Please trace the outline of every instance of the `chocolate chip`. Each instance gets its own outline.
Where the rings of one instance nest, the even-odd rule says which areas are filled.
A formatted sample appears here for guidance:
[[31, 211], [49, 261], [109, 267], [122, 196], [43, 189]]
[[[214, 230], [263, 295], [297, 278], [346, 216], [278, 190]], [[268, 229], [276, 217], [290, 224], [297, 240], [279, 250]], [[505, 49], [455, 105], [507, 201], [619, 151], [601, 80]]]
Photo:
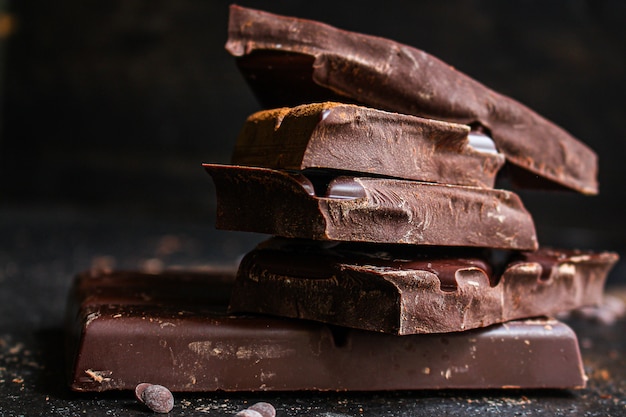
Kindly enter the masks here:
[[250, 408], [247, 409], [256, 411], [264, 417], [275, 417], [276, 415], [276, 411], [273, 405], [269, 403], [265, 402], [258, 402], [249, 407]]
[[264, 402], [258, 402], [246, 409], [238, 412], [234, 417], [276, 417], [276, 411], [274, 407], [270, 403]]
[[174, 401], [172, 393], [165, 387], [160, 385], [155, 385], [147, 383], [142, 383], [136, 386], [135, 393], [136, 397], [155, 413], [168, 413], [173, 409]]
[[147, 387], [153, 385], [149, 383], [141, 383], [137, 385], [135, 389], [135, 396], [137, 400], [143, 403], [142, 395], [144, 391]]

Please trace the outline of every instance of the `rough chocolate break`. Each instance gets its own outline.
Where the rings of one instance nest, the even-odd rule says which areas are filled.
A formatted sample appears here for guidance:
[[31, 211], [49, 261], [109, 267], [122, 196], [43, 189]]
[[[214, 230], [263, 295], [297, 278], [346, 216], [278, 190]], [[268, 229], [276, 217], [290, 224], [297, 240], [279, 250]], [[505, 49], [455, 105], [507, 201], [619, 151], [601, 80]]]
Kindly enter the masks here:
[[508, 249], [532, 250], [538, 247], [533, 220], [517, 195], [509, 191], [380, 178], [344, 176], [334, 177], [307, 175], [263, 168], [210, 164], [203, 165], [215, 182], [217, 194], [217, 227], [223, 229], [264, 233], [280, 236], [322, 240], [355, 241], [425, 245], [486, 247]]
[[581, 307], [600, 303], [607, 275], [617, 260], [617, 254], [544, 249], [531, 252], [514, 253], [501, 265], [496, 264], [485, 254], [467, 249], [449, 250], [387, 245], [358, 245], [343, 243], [332, 246], [323, 243], [283, 239], [271, 239], [246, 255], [241, 264], [231, 302], [231, 311], [267, 314], [318, 321], [356, 328], [403, 335], [462, 331], [517, 319], [554, 315]]

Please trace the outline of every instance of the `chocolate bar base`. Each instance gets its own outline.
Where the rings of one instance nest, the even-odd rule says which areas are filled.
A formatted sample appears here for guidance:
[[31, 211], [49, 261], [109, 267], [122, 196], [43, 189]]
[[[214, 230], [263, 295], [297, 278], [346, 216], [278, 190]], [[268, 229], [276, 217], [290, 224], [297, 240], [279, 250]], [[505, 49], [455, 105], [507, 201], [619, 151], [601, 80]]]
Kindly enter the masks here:
[[170, 272], [156, 275], [128, 272], [115, 272], [101, 275], [82, 274], [76, 278], [70, 298], [68, 322], [69, 385], [76, 391], [133, 390], [138, 383], [145, 382], [164, 385], [173, 391], [296, 391], [300, 390], [365, 391], [384, 390], [518, 388], [580, 388], [586, 384], [575, 333], [565, 325], [555, 320], [513, 322], [480, 330], [440, 335], [398, 336], [328, 326], [311, 322], [253, 316], [231, 316], [225, 312], [234, 273], [204, 273]]

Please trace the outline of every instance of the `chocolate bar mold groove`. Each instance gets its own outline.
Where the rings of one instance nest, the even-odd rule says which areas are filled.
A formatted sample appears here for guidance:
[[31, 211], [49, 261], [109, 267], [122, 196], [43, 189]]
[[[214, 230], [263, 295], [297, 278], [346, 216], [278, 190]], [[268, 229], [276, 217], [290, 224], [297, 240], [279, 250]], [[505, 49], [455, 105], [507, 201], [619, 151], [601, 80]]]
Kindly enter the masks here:
[[266, 314], [319, 321], [336, 325], [402, 335], [411, 334], [457, 332], [523, 318], [550, 316], [577, 308], [600, 303], [607, 275], [617, 260], [617, 255], [609, 252], [599, 253], [545, 249], [517, 254], [511, 258], [501, 276], [495, 276], [486, 258], [421, 257], [414, 260], [365, 257], [344, 249], [317, 247], [274, 237], [245, 256], [240, 265], [234, 290], [231, 298], [230, 311]]
[[223, 229], [265, 233], [286, 237], [325, 240], [448, 246], [463, 246], [526, 250], [535, 250], [538, 246], [533, 220], [516, 194], [508, 191], [369, 177], [339, 178], [335, 185], [352, 183], [353, 192], [362, 187], [365, 197], [355, 198], [328, 198], [310, 194], [312, 186], [303, 185], [303, 178], [298, 173], [296, 178], [289, 172], [262, 168], [212, 164], [203, 164], [215, 182], [217, 194], [217, 227]]
[[[282, 107], [317, 101], [339, 101], [357, 103], [373, 108], [457, 123], [481, 126], [490, 133], [498, 148], [512, 164], [539, 177], [537, 181], [530, 181], [519, 185], [547, 187], [564, 187], [587, 194], [597, 194], [597, 156], [591, 149], [564, 130], [517, 101], [493, 91], [424, 51], [386, 39], [346, 31], [318, 22], [277, 15], [233, 5], [230, 9], [227, 49], [237, 60], [240, 69], [262, 103], [269, 107]], [[526, 181], [528, 175], [519, 175], [519, 182]]]

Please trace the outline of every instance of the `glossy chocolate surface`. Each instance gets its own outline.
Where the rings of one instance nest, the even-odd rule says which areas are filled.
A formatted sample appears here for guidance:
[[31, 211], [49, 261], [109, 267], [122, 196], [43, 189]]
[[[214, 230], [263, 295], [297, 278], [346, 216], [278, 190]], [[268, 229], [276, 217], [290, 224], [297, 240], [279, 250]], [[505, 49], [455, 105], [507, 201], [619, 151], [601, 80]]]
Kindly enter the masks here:
[[510, 170], [521, 186], [564, 187], [587, 194], [597, 194], [597, 156], [591, 149], [564, 130], [515, 100], [495, 92], [424, 51], [386, 39], [341, 30], [319, 22], [277, 15], [233, 5], [230, 10], [227, 50], [237, 58], [240, 69], [262, 104], [268, 108], [290, 106], [319, 101], [336, 101], [360, 103], [369, 107], [428, 118], [476, 126], [488, 132], [509, 162], [522, 170]]
[[275, 169], [302, 170], [314, 168], [342, 170], [405, 179], [451, 184], [493, 188], [496, 175], [504, 163], [504, 156], [496, 152], [489, 138], [474, 133], [470, 136], [470, 128], [465, 125], [443, 122], [345, 104], [327, 102], [258, 112], [248, 118], [241, 131], [236, 144], [231, 162], [236, 165], [258, 166]]
[[273, 238], [260, 245], [242, 260], [230, 306], [232, 312], [250, 312], [319, 321], [332, 324], [401, 335], [463, 331], [517, 319], [554, 315], [581, 307], [600, 304], [607, 275], [617, 260], [617, 254], [543, 249], [533, 252], [514, 253], [503, 265], [493, 264], [486, 251], [482, 254], [475, 251], [430, 251], [419, 247], [398, 249], [390, 245], [352, 245], [345, 243], [331, 246], [313, 242]]
[[[538, 245], [533, 221], [517, 195], [508, 191], [379, 178], [345, 176], [329, 180], [327, 189], [312, 182], [303, 174], [262, 168], [209, 164], [204, 164], [205, 168], [215, 182], [217, 193], [217, 227], [223, 229], [264, 233], [286, 237], [324, 240], [447, 246], [465, 246], [528, 250], [536, 249]], [[329, 198], [337, 181], [342, 183], [341, 198]], [[354, 194], [352, 199], [347, 192]]]
[[329, 326], [312, 322], [255, 316], [234, 316], [226, 313], [227, 295], [235, 273], [195, 272], [178, 271], [158, 274], [119, 272], [80, 275], [76, 278], [68, 312], [70, 383], [72, 390], [80, 391], [134, 390], [137, 384], [147, 382], [163, 385], [172, 391], [299, 391], [303, 390], [364, 391], [434, 389], [543, 388], [580, 388], [586, 383], [575, 333], [565, 325], [555, 320], [515, 322], [479, 330], [441, 335], [398, 336]]

